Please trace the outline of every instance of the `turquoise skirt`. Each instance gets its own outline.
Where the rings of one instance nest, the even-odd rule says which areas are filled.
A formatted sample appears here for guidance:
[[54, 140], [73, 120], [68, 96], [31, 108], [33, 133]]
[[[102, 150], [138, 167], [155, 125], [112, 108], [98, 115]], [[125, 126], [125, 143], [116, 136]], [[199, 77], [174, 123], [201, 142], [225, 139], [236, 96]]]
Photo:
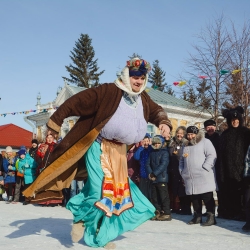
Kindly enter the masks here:
[[[84, 239], [86, 244], [92, 247], [102, 247], [115, 238], [125, 232], [134, 229], [149, 219], [154, 216], [155, 209], [145, 196], [141, 193], [137, 186], [129, 179], [130, 188], [132, 200], [134, 204], [134, 207], [124, 211], [119, 216], [113, 215], [110, 218], [106, 216], [104, 212], [95, 206], [95, 202], [101, 200], [102, 196], [102, 183], [104, 175], [101, 165], [100, 159], [101, 151], [101, 145], [95, 141], [88, 150], [85, 155], [85, 160], [88, 173], [88, 179], [81, 192], [69, 200], [66, 207], [68, 209], [72, 212], [74, 218], [73, 222], [83, 221], [85, 226]], [[98, 222], [102, 222], [97, 235]]]

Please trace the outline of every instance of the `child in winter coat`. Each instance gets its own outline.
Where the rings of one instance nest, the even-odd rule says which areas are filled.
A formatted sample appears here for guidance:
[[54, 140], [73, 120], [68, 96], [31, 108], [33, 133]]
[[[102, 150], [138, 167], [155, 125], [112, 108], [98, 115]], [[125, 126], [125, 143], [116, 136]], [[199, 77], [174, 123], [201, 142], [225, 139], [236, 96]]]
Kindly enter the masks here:
[[152, 146], [153, 150], [150, 154], [146, 166], [149, 179], [153, 181], [152, 188], [152, 203], [156, 209], [155, 216], [150, 220], [169, 221], [172, 219], [170, 209], [170, 200], [168, 190], [168, 178], [167, 169], [169, 162], [169, 153], [167, 148], [162, 148], [164, 138], [160, 136], [155, 136], [152, 140]]
[[[29, 153], [25, 153], [24, 149], [19, 151], [20, 158], [18, 162], [18, 172], [25, 174], [24, 175], [24, 189], [31, 185], [36, 178], [36, 172], [37, 164], [35, 160], [31, 157]], [[24, 200], [23, 205], [27, 205], [28, 203], [29, 202], [25, 201]]]

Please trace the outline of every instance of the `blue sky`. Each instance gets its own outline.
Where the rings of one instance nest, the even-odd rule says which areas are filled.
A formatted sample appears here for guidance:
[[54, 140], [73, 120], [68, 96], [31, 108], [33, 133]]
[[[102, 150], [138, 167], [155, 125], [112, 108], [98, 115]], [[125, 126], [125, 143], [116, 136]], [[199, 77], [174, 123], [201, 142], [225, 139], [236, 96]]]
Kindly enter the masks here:
[[[151, 63], [158, 58], [161, 67], [166, 73], [166, 81], [170, 84], [177, 80], [179, 75], [185, 71], [184, 61], [188, 58], [188, 52], [192, 53], [192, 45], [197, 42], [196, 36], [205, 26], [223, 13], [227, 21], [231, 20], [240, 28], [249, 18], [250, 0], [233, 1], [225, 0], [129, 0], [125, 1], [103, 0], [15, 0], [0, 0], [0, 84], [1, 88], [0, 95], [0, 114], [11, 112], [17, 112], [35, 109], [37, 93], [41, 92], [41, 102], [46, 103], [54, 100], [59, 86], [63, 86], [62, 76], [68, 76], [65, 66], [71, 63], [69, 55], [81, 33], [88, 34], [91, 38], [100, 70], [106, 70], [100, 78], [100, 82], [112, 82], [116, 77], [116, 71], [125, 66], [127, 58], [135, 52]], [[31, 127], [23, 119], [23, 115], [14, 115], [0, 116], [0, 125], [12, 123], [31, 131]]]

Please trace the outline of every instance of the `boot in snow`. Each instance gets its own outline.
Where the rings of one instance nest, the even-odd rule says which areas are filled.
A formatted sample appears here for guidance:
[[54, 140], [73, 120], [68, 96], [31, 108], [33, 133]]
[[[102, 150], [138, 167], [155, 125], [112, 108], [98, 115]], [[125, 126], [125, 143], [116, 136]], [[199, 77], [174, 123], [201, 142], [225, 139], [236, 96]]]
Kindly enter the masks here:
[[8, 201], [7, 199], [6, 204], [10, 204], [12, 202], [13, 198], [13, 196], [9, 196]]
[[202, 214], [197, 214], [199, 213], [194, 212], [194, 216], [192, 220], [187, 223], [188, 225], [192, 225], [201, 223], [202, 221]]
[[207, 220], [201, 225], [204, 226], [208, 226], [215, 225], [216, 224], [215, 215], [213, 213], [209, 212], [207, 212]]
[[150, 219], [151, 220], [156, 220], [160, 217], [160, 213], [157, 209], [155, 212], [155, 216]]

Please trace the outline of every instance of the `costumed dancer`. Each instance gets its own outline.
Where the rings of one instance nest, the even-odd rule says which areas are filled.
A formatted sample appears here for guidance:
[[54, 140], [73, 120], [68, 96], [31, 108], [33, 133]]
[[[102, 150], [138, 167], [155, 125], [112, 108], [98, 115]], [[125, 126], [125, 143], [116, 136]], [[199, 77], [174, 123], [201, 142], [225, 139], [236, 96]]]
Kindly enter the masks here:
[[135, 58], [127, 62], [127, 66], [123, 69], [119, 78], [114, 83], [106, 84], [85, 90], [73, 96], [63, 103], [52, 116], [47, 124], [50, 133], [58, 134], [64, 119], [70, 116], [80, 116], [79, 120], [55, 149], [51, 155], [50, 160], [51, 164], [42, 172], [31, 186], [23, 192], [27, 198], [36, 199], [41, 195], [45, 195], [47, 190], [59, 188], [68, 188], [77, 171], [85, 164], [89, 178], [80, 193], [69, 200], [67, 207], [73, 214], [72, 240], [77, 243], [84, 236], [85, 243], [90, 246], [112, 248], [116, 246], [111, 241], [124, 232], [134, 229], [150, 218], [154, 216], [155, 209], [152, 205], [142, 194], [136, 185], [128, 177], [126, 152], [127, 146], [141, 141], [146, 133], [148, 121], [159, 127], [163, 135], [168, 135], [172, 126], [163, 108], [153, 102], [145, 91], [148, 79], [148, 73], [151, 65], [143, 59]]

